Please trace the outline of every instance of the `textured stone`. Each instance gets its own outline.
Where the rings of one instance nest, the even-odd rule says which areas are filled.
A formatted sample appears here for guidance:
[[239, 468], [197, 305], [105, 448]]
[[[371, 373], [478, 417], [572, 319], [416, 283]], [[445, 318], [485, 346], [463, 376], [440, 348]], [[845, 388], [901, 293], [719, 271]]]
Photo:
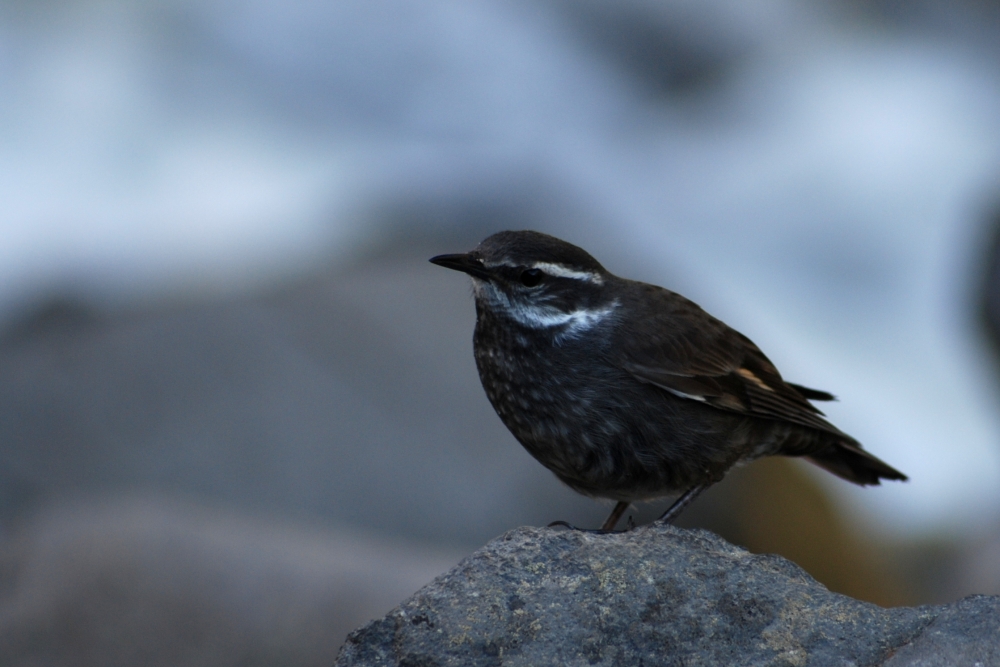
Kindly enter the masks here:
[[385, 616], [350, 634], [336, 665], [387, 665], [434, 667], [453, 665], [839, 665], [986, 665], [1000, 662], [1000, 598], [977, 596], [947, 606], [887, 609], [830, 592], [794, 564], [777, 556], [751, 554], [709, 533], [656, 525], [624, 533], [605, 535], [553, 529], [520, 528], [494, 540]]

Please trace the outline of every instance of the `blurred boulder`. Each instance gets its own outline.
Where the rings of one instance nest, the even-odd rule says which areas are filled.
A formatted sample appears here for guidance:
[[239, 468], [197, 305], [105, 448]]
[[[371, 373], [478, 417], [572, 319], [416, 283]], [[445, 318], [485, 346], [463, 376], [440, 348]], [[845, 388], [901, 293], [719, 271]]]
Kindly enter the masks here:
[[119, 498], [105, 503], [86, 502], [54, 507], [24, 522], [0, 547], [0, 654], [5, 667], [50, 666], [202, 665], [214, 667], [264, 665], [328, 665], [347, 631], [381, 613], [458, 560], [457, 554], [370, 536], [349, 529], [296, 525], [154, 497]]
[[[563, 488], [525, 454], [494, 415], [479, 386], [470, 347], [474, 313], [467, 285], [426, 262], [431, 250], [418, 249], [404, 255], [388, 253], [255, 296], [158, 304], [119, 310], [79, 306], [54, 308], [50, 301], [12, 325], [0, 342], [0, 467], [5, 483], [0, 498], [0, 519], [5, 525], [47, 500], [73, 495], [144, 490], [177, 494], [301, 518], [348, 522], [393, 533], [476, 546], [514, 524], [565, 518], [583, 522], [603, 511]], [[86, 316], [52, 315], [56, 311], [90, 313]]]

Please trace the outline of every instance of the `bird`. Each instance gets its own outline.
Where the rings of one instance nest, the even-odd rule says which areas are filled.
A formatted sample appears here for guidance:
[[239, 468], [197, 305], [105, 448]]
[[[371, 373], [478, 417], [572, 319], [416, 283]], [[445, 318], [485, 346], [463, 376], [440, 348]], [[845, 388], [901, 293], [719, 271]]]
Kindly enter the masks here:
[[617, 501], [599, 532], [611, 532], [632, 503], [674, 496], [678, 498], [656, 521], [671, 523], [704, 489], [721, 480], [731, 468], [768, 456], [802, 457], [841, 478], [862, 486], [879, 484], [881, 479], [907, 481], [907, 476], [865, 450], [860, 443], [831, 424], [811, 402], [836, 400], [833, 394], [785, 381], [775, 366], [752, 341], [684, 297], [665, 288], [615, 276], [583, 249], [550, 235], [528, 230], [496, 232], [467, 253], [435, 255], [429, 262], [470, 275], [477, 317], [473, 337], [474, 358], [485, 393], [502, 422], [534, 458], [572, 489], [587, 496]]

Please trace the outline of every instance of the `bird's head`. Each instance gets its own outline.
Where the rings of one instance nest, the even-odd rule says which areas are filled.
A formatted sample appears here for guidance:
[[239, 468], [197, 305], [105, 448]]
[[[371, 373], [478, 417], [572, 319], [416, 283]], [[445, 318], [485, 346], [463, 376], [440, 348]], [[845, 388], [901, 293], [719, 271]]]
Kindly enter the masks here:
[[613, 313], [618, 304], [610, 287], [615, 278], [584, 250], [554, 237], [533, 231], [504, 231], [490, 236], [468, 253], [441, 255], [431, 258], [432, 263], [469, 274], [472, 278], [477, 306], [494, 316], [508, 319], [530, 329], [552, 329], [562, 336], [579, 333], [592, 327]]

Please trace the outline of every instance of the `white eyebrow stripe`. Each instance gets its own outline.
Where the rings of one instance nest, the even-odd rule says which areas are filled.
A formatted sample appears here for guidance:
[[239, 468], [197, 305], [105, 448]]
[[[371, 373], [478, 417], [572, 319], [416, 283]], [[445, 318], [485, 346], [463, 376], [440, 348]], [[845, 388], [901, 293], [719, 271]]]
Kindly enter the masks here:
[[603, 279], [599, 274], [592, 272], [577, 271], [560, 264], [545, 262], [536, 262], [530, 267], [542, 271], [552, 276], [587, 281], [598, 285], [603, 284]]

